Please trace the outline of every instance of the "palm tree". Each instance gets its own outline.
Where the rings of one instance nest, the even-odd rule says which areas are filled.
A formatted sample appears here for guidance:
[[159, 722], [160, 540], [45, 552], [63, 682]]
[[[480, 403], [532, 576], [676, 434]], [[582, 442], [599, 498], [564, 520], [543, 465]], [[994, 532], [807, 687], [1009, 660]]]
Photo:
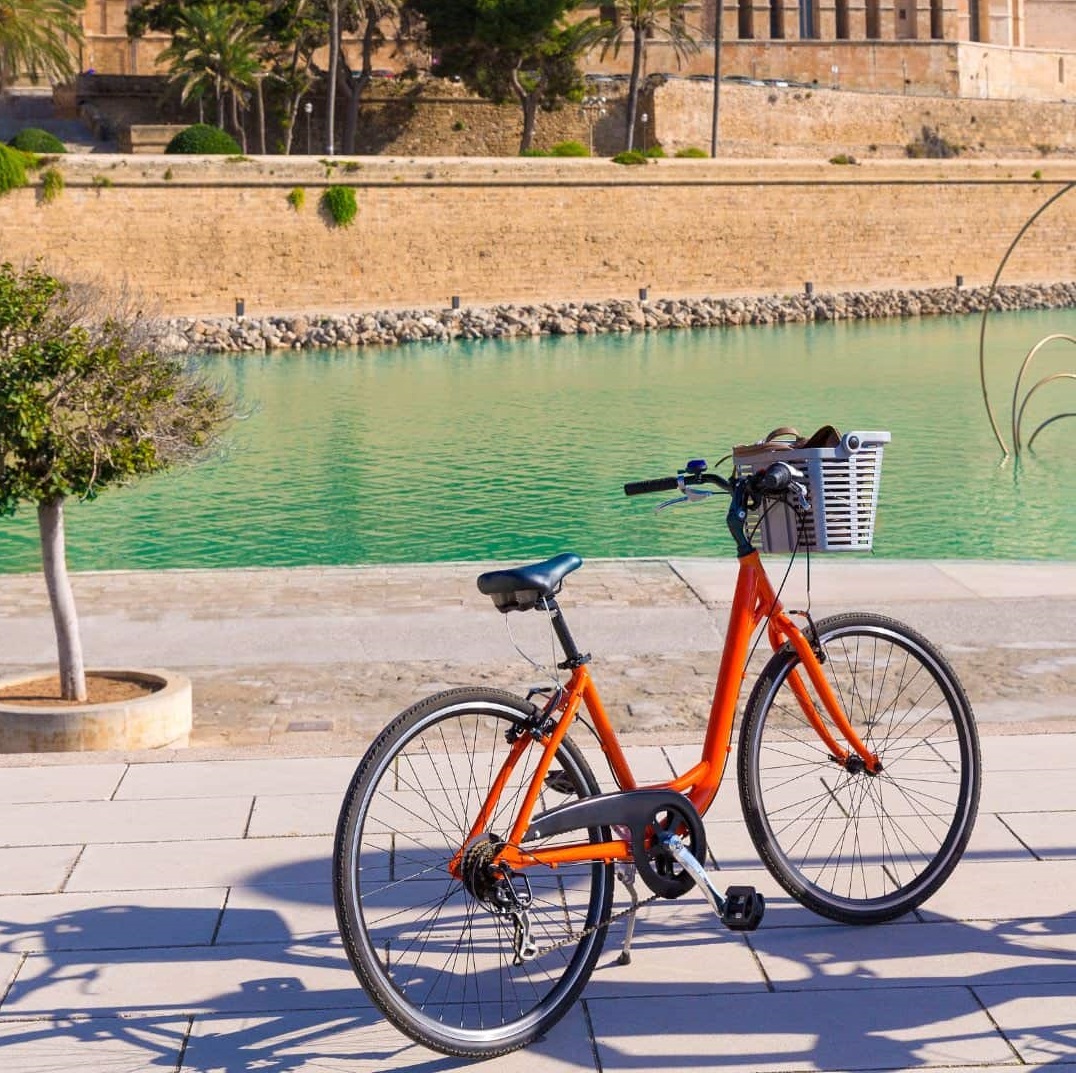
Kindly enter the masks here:
[[250, 25], [240, 10], [225, 3], [212, 2], [181, 10], [171, 45], [158, 56], [158, 63], [167, 64], [174, 82], [182, 82], [181, 100], [185, 103], [193, 98], [200, 103], [210, 91], [217, 103], [217, 125], [224, 129], [224, 108], [229, 99], [232, 124], [246, 152], [245, 126], [239, 122], [239, 112], [247, 92], [255, 87], [262, 68], [259, 58], [259, 32]]
[[70, 47], [83, 41], [79, 14], [86, 0], [0, 0], [0, 89], [21, 75], [27, 76], [36, 83], [42, 76], [54, 82], [61, 82], [73, 76], [78, 69]]
[[628, 150], [632, 149], [637, 116], [639, 91], [644, 68], [646, 43], [648, 39], [660, 37], [667, 40], [679, 65], [684, 58], [698, 51], [698, 43], [687, 28], [682, 12], [684, 0], [615, 0], [616, 18], [598, 24], [592, 40], [601, 46], [601, 59], [611, 50], [615, 58], [630, 36], [632, 44], [632, 65], [629, 83], [625, 146]]

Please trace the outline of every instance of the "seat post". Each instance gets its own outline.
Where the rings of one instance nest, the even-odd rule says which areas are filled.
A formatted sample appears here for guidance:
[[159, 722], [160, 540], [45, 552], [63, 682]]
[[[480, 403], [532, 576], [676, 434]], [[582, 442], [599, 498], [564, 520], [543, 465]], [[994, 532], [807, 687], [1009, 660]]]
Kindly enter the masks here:
[[591, 658], [589, 653], [585, 654], [579, 650], [570, 631], [562, 612], [554, 596], [541, 597], [541, 603], [550, 615], [553, 628], [567, 659], [559, 665], [562, 669], [572, 670], [587, 663]]

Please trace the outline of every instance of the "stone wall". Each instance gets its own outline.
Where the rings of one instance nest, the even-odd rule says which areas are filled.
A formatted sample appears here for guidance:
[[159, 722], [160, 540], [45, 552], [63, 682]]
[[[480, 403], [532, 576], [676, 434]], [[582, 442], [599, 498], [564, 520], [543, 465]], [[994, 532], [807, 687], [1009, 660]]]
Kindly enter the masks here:
[[[961, 148], [962, 156], [1005, 157], [1076, 154], [1076, 126], [1073, 103], [981, 100], [871, 95], [833, 90], [722, 85], [719, 153], [724, 156], [830, 157], [843, 152], [861, 158], [906, 156], [906, 147], [919, 138], [926, 126]], [[652, 112], [655, 119], [648, 136], [670, 152], [689, 145], [710, 149], [712, 83], [673, 78], [655, 91]]]
[[[491, 160], [368, 158], [331, 168], [314, 160], [88, 156], [59, 161], [67, 184], [59, 199], [43, 204], [34, 188], [16, 190], [0, 199], [0, 258], [18, 263], [40, 256], [57, 271], [133, 283], [154, 313], [228, 314], [243, 297], [247, 314], [444, 306], [454, 294], [466, 305], [563, 299], [634, 297], [645, 286], [651, 298], [795, 292], [810, 280], [818, 292], [947, 285], [960, 273], [969, 287], [988, 283], [1007, 245], [1034, 210], [1076, 175], [1076, 167], [1055, 160], [994, 162], [913, 160], [842, 167], [819, 162], [666, 160], [638, 168], [596, 159]], [[1048, 218], [1030, 231], [1006, 270], [1006, 283], [1076, 280], [1076, 193], [1055, 203]], [[349, 229], [332, 228], [318, 208], [320, 194], [332, 182], [354, 187], [359, 216]], [[305, 190], [305, 205], [296, 212], [287, 196], [297, 186]]]

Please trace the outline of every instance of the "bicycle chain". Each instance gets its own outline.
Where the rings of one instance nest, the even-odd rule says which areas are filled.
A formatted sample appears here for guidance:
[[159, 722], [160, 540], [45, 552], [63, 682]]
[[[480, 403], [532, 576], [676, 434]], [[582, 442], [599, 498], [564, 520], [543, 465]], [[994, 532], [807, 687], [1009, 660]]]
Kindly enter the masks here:
[[660, 897], [657, 893], [637, 902], [634, 906], [629, 906], [579, 933], [568, 936], [547, 947], [539, 949], [531, 960], [532, 961], [570, 945], [584, 940], [599, 930], [607, 927], [619, 919], [648, 905]]

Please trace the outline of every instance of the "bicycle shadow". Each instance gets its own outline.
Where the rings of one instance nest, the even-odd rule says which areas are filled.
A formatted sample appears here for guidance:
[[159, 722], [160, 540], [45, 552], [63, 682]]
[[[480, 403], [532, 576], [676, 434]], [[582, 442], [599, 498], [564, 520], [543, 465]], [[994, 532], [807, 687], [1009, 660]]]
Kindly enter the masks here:
[[[499, 1068], [529, 1069], [549, 1058], [565, 1068], [619, 1070], [919, 1068], [931, 1065], [1013, 1063], [1013, 1051], [984, 1011], [981, 995], [1031, 995], [1043, 1006], [1040, 1021], [1020, 1030], [1034, 1041], [1037, 1065], [1076, 1062], [1076, 1017], [1056, 1018], [1059, 1002], [1076, 1011], [1076, 915], [972, 924], [954, 920], [851, 929], [831, 924], [762, 929], [747, 939], [722, 931], [705, 905], [688, 897], [641, 921], [631, 968], [614, 966], [620, 936], [615, 930], [580, 1004], [535, 1047], [499, 1061]], [[386, 1069], [439, 1073], [466, 1065], [419, 1047], [394, 1030], [364, 998], [339, 945], [327, 884], [298, 883], [310, 864], [303, 862], [248, 877], [242, 888], [276, 900], [279, 909], [233, 904], [228, 929], [221, 928], [221, 909], [142, 907], [135, 900], [61, 913], [31, 925], [0, 921], [0, 952], [32, 951], [0, 1003], [0, 1046], [16, 1065], [23, 1053], [48, 1055], [41, 1068], [74, 1068], [110, 1068], [106, 1055], [123, 1054], [129, 1068], [167, 1068], [186, 1071], [288, 1071], [315, 1068]], [[760, 967], [752, 979], [727, 971], [735, 953]], [[195, 937], [185, 946], [152, 945], [152, 935]], [[168, 997], [168, 979], [187, 980], [179, 999]], [[791, 899], [775, 899], [775, 910], [791, 912]]]

